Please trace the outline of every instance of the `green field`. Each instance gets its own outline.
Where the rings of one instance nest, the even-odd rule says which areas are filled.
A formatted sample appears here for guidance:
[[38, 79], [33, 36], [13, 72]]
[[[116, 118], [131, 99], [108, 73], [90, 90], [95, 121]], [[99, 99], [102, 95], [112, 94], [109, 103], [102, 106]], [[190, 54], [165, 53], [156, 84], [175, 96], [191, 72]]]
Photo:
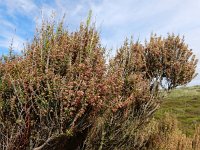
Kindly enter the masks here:
[[187, 134], [187, 135], [191, 135], [194, 131], [196, 125], [200, 124], [200, 86], [192, 86], [194, 87], [189, 87], [179, 88], [174, 90], [165, 98], [163, 103], [162, 103], [160, 108], [157, 112], [156, 114], [156, 118], [162, 118], [166, 112], [173, 115], [178, 119], [180, 128], [184, 131], [183, 132]]

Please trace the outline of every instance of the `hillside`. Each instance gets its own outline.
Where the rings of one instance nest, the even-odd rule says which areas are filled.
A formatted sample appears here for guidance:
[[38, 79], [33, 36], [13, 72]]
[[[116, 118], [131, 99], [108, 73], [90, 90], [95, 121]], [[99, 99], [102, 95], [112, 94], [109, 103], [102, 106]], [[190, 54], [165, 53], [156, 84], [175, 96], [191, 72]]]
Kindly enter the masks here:
[[194, 86], [192, 87], [185, 87], [176, 89], [171, 92], [165, 99], [160, 108], [156, 114], [156, 118], [162, 118], [162, 116], [166, 113], [168, 113], [174, 115], [180, 122], [180, 127], [183, 131], [185, 133], [188, 135], [191, 135], [194, 131], [196, 125], [200, 123], [200, 86]]

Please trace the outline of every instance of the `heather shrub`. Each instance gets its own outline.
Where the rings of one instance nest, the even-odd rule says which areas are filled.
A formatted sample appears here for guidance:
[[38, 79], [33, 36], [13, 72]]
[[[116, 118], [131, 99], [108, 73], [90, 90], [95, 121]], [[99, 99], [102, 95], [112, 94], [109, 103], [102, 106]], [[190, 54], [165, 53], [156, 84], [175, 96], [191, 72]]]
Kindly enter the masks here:
[[182, 132], [179, 127], [179, 124], [176, 118], [173, 116], [169, 114], [165, 114], [165, 115], [162, 120], [153, 120], [154, 124], [152, 123], [149, 124], [153, 125], [150, 130], [151, 132], [148, 136], [147, 141], [145, 147], [149, 150], [175, 150], [173, 149], [182, 150], [198, 150], [200, 145], [199, 140], [200, 140], [199, 135], [199, 126], [197, 126], [194, 134], [193, 137], [190, 137], [183, 133]]
[[151, 37], [149, 42], [146, 42], [145, 47], [145, 52], [146, 66], [148, 69], [147, 73], [147, 77], [163, 87], [164, 88], [171, 89], [181, 85], [184, 85], [191, 81], [196, 75], [195, 73], [195, 69], [197, 64], [197, 59], [195, 59], [195, 55], [193, 55], [192, 50], [188, 48], [188, 45], [184, 43], [184, 38], [180, 38], [180, 36], [176, 36], [173, 34], [169, 34], [167, 38], [162, 38], [161, 36], [153, 35]]
[[[12, 59], [4, 59], [4, 63], [1, 63], [1, 78], [2, 82], [1, 89], [1, 120], [3, 128], [1, 128], [1, 133], [7, 133], [10, 143], [14, 144], [15, 149], [17, 149], [16, 145], [19, 143], [20, 147], [23, 143], [23, 148], [19, 147], [18, 149], [25, 149], [30, 143], [32, 147], [36, 147], [42, 143], [54, 134], [68, 133], [70, 135], [74, 135], [74, 133], [84, 130], [90, 126], [96, 113], [101, 109], [104, 98], [102, 91], [104, 86], [105, 74], [104, 49], [100, 46], [98, 34], [94, 27], [81, 24], [78, 31], [70, 33], [63, 28], [62, 23], [58, 24], [58, 25], [47, 22], [42, 24], [42, 27], [34, 38], [34, 40], [29, 44], [22, 55]], [[12, 127], [13, 133], [9, 131], [4, 131]], [[3, 139], [2, 142], [8, 139]]]
[[[156, 37], [151, 37], [151, 41], [144, 46], [138, 42], [135, 42], [126, 40], [121, 48], [119, 48], [115, 57], [110, 61], [107, 80], [112, 76], [112, 81], [115, 81], [115, 86], [112, 87], [117, 89], [112, 91], [117, 91], [116, 98], [111, 101], [112, 110], [108, 109], [105, 114], [98, 118], [88, 137], [86, 144], [86, 149], [134, 149], [150, 149], [147, 144], [152, 141], [148, 139], [154, 132], [154, 127], [149, 129], [149, 122], [153, 116], [154, 112], [158, 109], [163, 97], [163, 91], [161, 92], [162, 87], [167, 90], [186, 83], [190, 81], [194, 76], [194, 71], [192, 70], [196, 67], [197, 60], [194, 60], [194, 55], [191, 60], [186, 59], [184, 66], [189, 68], [193, 66], [189, 76], [187, 70], [181, 70], [182, 76], [186, 77], [182, 83], [177, 80], [173, 81], [174, 85], [172, 86], [163, 86], [163, 81], [166, 81], [166, 85], [171, 85], [171, 81], [175, 78], [176, 74], [171, 73], [166, 77], [161, 71], [165, 72], [166, 66], [160, 62], [156, 62], [161, 56], [164, 60], [166, 56], [171, 57], [175, 54], [170, 53], [171, 56], [167, 56], [154, 55], [154, 53], [161, 53], [162, 49], [158, 49], [150, 47], [152, 40], [156, 40]], [[169, 39], [162, 39], [164, 43]], [[157, 145], [155, 143], [153, 149], [155, 149]], [[160, 68], [159, 68], [155, 65], [160, 65]], [[160, 46], [157, 42], [155, 45]], [[184, 49], [187, 53], [189, 50]], [[172, 51], [176, 51], [175, 47]], [[162, 129], [158, 129], [159, 133]], [[174, 134], [174, 132], [170, 132], [170, 134]], [[163, 48], [167, 51], [169, 49]], [[150, 60], [151, 56], [153, 60]], [[167, 142], [169, 141], [165, 140], [163, 141]], [[154, 59], [156, 63], [154, 64]]]
[[18, 56], [11, 53], [9, 56], [2, 57], [0, 63], [0, 149], [18, 150], [33, 149], [37, 150], [56, 149], [130, 149], [143, 149], [148, 148], [148, 144], [154, 145], [152, 141], [158, 136], [167, 141], [160, 134], [162, 131], [157, 122], [152, 121], [153, 114], [159, 107], [162, 100], [163, 92], [160, 91], [164, 81], [168, 90], [187, 83], [195, 76], [195, 70], [197, 61], [182, 39], [178, 36], [170, 35], [166, 38], [152, 36], [149, 41], [144, 45], [127, 39], [114, 57], [109, 60], [109, 64], [106, 64], [105, 49], [101, 45], [99, 34], [96, 30], [94, 25], [90, 25], [90, 16], [86, 24], [82, 23], [77, 31], [71, 32], [65, 29], [62, 22], [58, 24], [51, 21], [44, 22], [32, 40], [25, 48], [23, 54]]

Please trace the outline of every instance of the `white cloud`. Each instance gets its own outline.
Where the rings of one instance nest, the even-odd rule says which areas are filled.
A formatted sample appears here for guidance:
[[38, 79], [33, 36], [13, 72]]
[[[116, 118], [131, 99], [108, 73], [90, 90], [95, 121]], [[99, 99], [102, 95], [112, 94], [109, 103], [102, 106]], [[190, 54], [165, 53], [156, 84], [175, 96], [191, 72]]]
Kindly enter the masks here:
[[0, 18], [1, 26], [4, 26], [5, 28], [14, 30], [16, 28], [15, 25], [8, 21], [1, 18], [1, 15]]
[[[23, 48], [23, 45], [25, 42], [24, 38], [19, 36], [16, 31], [16, 30], [20, 31], [20, 29], [18, 30], [15, 24], [16, 21], [18, 16], [16, 15], [20, 14], [32, 18], [33, 15], [34, 17], [34, 13], [37, 9], [37, 7], [35, 4], [32, 0], [0, 0], [0, 6], [5, 8], [5, 11], [1, 10], [0, 19], [1, 26], [0, 31], [1, 35], [0, 36], [1, 40], [0, 41], [0, 47], [6, 48], [10, 48], [12, 42], [12, 47], [16, 52], [20, 52]], [[11, 19], [6, 18], [6, 16], [8, 16], [14, 19], [14, 23]], [[25, 23], [22, 19], [21, 21], [20, 19], [21, 23]]]
[[12, 43], [12, 48], [17, 52], [21, 52], [22, 49], [23, 51], [24, 45], [26, 42], [23, 38], [20, 37], [13, 33], [5, 32], [4, 31], [2, 38], [3, 36], [3, 40], [0, 40], [0, 47], [9, 48], [11, 45]]
[[123, 1], [119, 0], [103, 0], [101, 4], [97, 4], [93, 1], [94, 2], [90, 2], [90, 4], [95, 16], [97, 16], [98, 20], [103, 21], [104, 26], [116, 26], [123, 25], [129, 23], [134, 23], [132, 22], [138, 23], [135, 21], [140, 21], [144, 19], [148, 19], [148, 18], [158, 14], [164, 12], [171, 10], [171, 9], [176, 7], [180, 1], [174, 0], [166, 0], [162, 1], [158, 0], [145, 1], [137, 0], [127, 0]]
[[23, 13], [23, 14], [29, 16], [27, 15], [32, 15], [30, 16], [34, 15], [34, 14], [37, 10], [38, 9], [36, 5], [33, 0], [1, 0], [1, 4], [3, 4], [7, 7], [8, 13], [12, 16], [14, 16], [16, 12]]

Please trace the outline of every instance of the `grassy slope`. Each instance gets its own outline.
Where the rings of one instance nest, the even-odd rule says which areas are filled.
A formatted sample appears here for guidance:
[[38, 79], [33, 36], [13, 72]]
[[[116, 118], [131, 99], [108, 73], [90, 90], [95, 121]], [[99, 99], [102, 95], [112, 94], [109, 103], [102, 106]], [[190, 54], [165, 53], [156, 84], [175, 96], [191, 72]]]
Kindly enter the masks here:
[[188, 135], [190, 135], [193, 133], [194, 129], [197, 124], [200, 124], [200, 86], [195, 86], [193, 87], [186, 87], [178, 89], [173, 90], [165, 99], [166, 100], [162, 103], [161, 107], [156, 114], [157, 119], [158, 118], [162, 118], [163, 114], [167, 112], [168, 113], [175, 115], [180, 122], [180, 127], [183, 131], [185, 133]]

